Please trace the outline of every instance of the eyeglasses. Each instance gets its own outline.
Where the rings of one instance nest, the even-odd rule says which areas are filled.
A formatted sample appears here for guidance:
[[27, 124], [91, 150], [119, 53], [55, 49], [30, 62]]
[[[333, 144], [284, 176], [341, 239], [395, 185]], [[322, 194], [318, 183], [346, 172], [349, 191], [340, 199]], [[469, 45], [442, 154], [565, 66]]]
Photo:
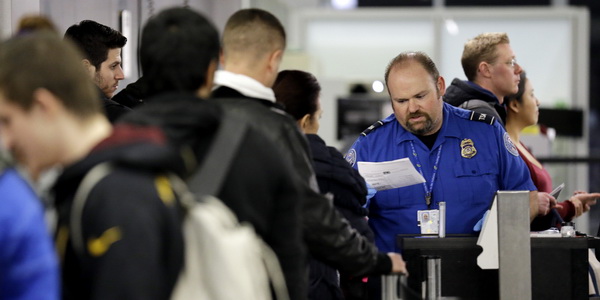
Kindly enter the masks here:
[[515, 60], [514, 58], [509, 61], [504, 63], [510, 67], [513, 67], [514, 68], [517, 64], [516, 58]]

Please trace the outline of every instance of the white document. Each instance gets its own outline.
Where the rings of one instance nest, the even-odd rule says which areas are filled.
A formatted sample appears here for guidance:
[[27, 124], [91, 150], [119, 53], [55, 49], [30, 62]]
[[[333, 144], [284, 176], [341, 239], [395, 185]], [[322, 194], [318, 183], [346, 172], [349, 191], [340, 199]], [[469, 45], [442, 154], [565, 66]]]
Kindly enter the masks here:
[[397, 160], [381, 162], [358, 162], [358, 170], [362, 177], [374, 188], [379, 191], [403, 187], [426, 182], [422, 175], [418, 172], [408, 158], [403, 158]]
[[499, 257], [498, 248], [499, 244], [498, 237], [498, 219], [497, 196], [495, 196], [491, 207], [484, 221], [483, 226], [477, 241], [477, 245], [482, 247], [482, 251], [477, 258], [477, 264], [482, 269], [499, 269]]

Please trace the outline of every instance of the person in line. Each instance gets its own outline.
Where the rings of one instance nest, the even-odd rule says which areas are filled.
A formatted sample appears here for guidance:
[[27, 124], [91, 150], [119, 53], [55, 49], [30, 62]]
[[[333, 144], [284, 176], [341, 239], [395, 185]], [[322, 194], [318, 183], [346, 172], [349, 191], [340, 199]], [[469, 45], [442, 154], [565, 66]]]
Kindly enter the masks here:
[[[295, 119], [297, 124], [308, 140], [313, 159], [312, 163], [321, 194], [332, 194], [335, 207], [350, 223], [359, 233], [374, 243], [374, 236], [367, 222], [368, 210], [362, 206], [366, 203], [367, 189], [363, 177], [345, 161], [342, 154], [336, 149], [332, 147], [328, 147], [318, 134], [322, 113], [320, 97], [321, 87], [317, 80], [312, 74], [298, 70], [285, 70], [279, 72], [274, 84], [273, 89], [277, 102], [282, 104], [287, 112]], [[339, 278], [336, 270], [317, 260], [312, 259], [310, 267], [309, 286], [309, 299], [317, 299], [321, 300], [330, 299], [368, 299], [367, 288], [361, 277], [353, 277], [342, 273]]]
[[[217, 67], [220, 49], [219, 31], [204, 16], [192, 10], [184, 8], [166, 9], [150, 19], [143, 28], [140, 47], [140, 60], [148, 90], [148, 97], [143, 105], [122, 119], [120, 123], [138, 126], [157, 125], [163, 129], [172, 145], [183, 151], [192, 153], [186, 178], [194, 174], [203, 161], [217, 129], [222, 123], [224, 113], [218, 102], [205, 100], [211, 92], [214, 73]], [[273, 250], [278, 258], [284, 274], [291, 299], [306, 299], [306, 251], [301, 236], [300, 209], [301, 201], [291, 166], [279, 155], [276, 146], [256, 130], [249, 128], [244, 137], [226, 175], [221, 189], [216, 196], [224, 202], [236, 215], [240, 222], [250, 223], [261, 237]]]
[[398, 250], [395, 241], [397, 234], [423, 234], [424, 225], [419, 230], [419, 216], [428, 213], [430, 220], [439, 208], [439, 202], [446, 202], [446, 234], [473, 234], [473, 227], [489, 207], [497, 190], [530, 190], [530, 219], [538, 214], [537, 192], [529, 173], [515, 146], [500, 124], [493, 121], [492, 117], [454, 107], [442, 100], [445, 90], [445, 83], [432, 60], [423, 52], [402, 52], [390, 62], [385, 72], [385, 79], [394, 113], [365, 130], [348, 151], [346, 158], [354, 168], [358, 168], [357, 162], [380, 162], [408, 158], [425, 179], [424, 183], [398, 188], [378, 191], [370, 201], [369, 210], [369, 223], [374, 232], [377, 246], [384, 251]]
[[[525, 72], [521, 72], [517, 93], [504, 98], [504, 102], [507, 112], [505, 128], [511, 138], [515, 143], [520, 156], [525, 162], [530, 172], [533, 182], [536, 186], [539, 193], [549, 193], [553, 190], [552, 179], [549, 173], [520, 140], [520, 133], [526, 127], [537, 124], [538, 120], [539, 112], [538, 108], [540, 103], [535, 95], [531, 80], [527, 77]], [[596, 204], [596, 199], [600, 197], [600, 193], [589, 193], [582, 191], [575, 191], [569, 199], [559, 203], [555, 208], [559, 214], [560, 219], [553, 214], [548, 214], [545, 216], [536, 218], [531, 225], [531, 230], [536, 231], [546, 230], [550, 227], [560, 227], [561, 219], [566, 222], [570, 221], [575, 218], [590, 210], [590, 206]]]
[[285, 31], [279, 20], [269, 12], [259, 9], [242, 9], [232, 15], [226, 23], [222, 39], [223, 50], [221, 58], [223, 69], [215, 73], [215, 88], [212, 95], [227, 111], [235, 114], [246, 121], [276, 144], [286, 160], [291, 162], [298, 179], [303, 198], [301, 206], [302, 235], [311, 256], [322, 261], [339, 270], [353, 275], [378, 274], [393, 272], [406, 272], [405, 264], [399, 253], [380, 253], [372, 243], [352, 229], [349, 225], [335, 209], [330, 201], [319, 193], [318, 187], [311, 164], [310, 152], [306, 139], [299, 130], [294, 120], [276, 105], [275, 96], [271, 88], [276, 78], [286, 43]]
[[[51, 300], [60, 299], [59, 267], [55, 249], [44, 219], [42, 204], [29, 185], [9, 163], [3, 152], [0, 149], [0, 193], [2, 201], [0, 201], [0, 224], [1, 229], [0, 238], [0, 268], [0, 299], [13, 300], [26, 300], [30, 299]], [[3, 125], [0, 119], [0, 129]]]
[[82, 63], [88, 74], [98, 88], [98, 94], [102, 100], [106, 115], [112, 124], [123, 115], [131, 111], [131, 109], [112, 100], [111, 99], [118, 88], [119, 81], [124, 80], [124, 75], [121, 63], [121, 51], [127, 42], [127, 38], [117, 31], [107, 26], [91, 20], [84, 20], [79, 23], [70, 26], [65, 33], [64, 37], [74, 42], [80, 49], [84, 55]]
[[[179, 275], [183, 262], [183, 243], [181, 229], [181, 210], [164, 173], [185, 174], [185, 164], [179, 153], [167, 145], [165, 137], [158, 128], [138, 128], [131, 126], [123, 126], [113, 129], [102, 110], [101, 102], [97, 100], [97, 89], [81, 66], [82, 57], [75, 46], [54, 34], [39, 32], [13, 38], [0, 44], [0, 134], [4, 144], [35, 182], [41, 173], [54, 166], [60, 166], [64, 170], [52, 188], [58, 217], [55, 241], [62, 267], [62, 299], [168, 299]], [[88, 171], [102, 162], [112, 162], [113, 170], [90, 190], [82, 211], [80, 224], [72, 223], [71, 215], [75, 194]], [[80, 248], [74, 246], [75, 239], [81, 241]]]
[[511, 47], [509, 38], [506, 33], [482, 33], [465, 43], [461, 61], [467, 81], [455, 78], [447, 89], [443, 100], [453, 105], [480, 113], [492, 116], [503, 125], [506, 117], [506, 110], [503, 104], [504, 97], [516, 93], [518, 89], [519, 75], [522, 70], [516, 60], [514, 52]]
[[[511, 47], [508, 34], [500, 32], [490, 32], [480, 34], [465, 43], [462, 55], [461, 62], [467, 81], [455, 78], [447, 89], [443, 97], [444, 101], [455, 106], [493, 117], [494, 120], [504, 126], [506, 118], [506, 109], [503, 103], [505, 97], [518, 92], [519, 75], [522, 71], [521, 66], [517, 63], [515, 54]], [[542, 217], [548, 214], [547, 208], [556, 206], [556, 200], [552, 195], [545, 193], [538, 193], [538, 215]]]

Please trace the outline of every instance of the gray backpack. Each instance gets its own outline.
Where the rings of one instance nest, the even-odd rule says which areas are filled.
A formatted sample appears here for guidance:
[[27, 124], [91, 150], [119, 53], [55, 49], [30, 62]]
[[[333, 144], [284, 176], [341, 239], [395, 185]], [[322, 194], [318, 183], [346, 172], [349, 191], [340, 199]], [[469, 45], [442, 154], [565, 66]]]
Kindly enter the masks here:
[[[184, 251], [185, 255], [184, 265], [171, 296], [171, 300], [229, 300], [233, 299], [262, 300], [272, 299], [271, 286], [277, 300], [288, 300], [289, 296], [279, 262], [274, 252], [256, 233], [251, 224], [240, 223], [233, 212], [215, 196], [219, 191], [225, 176], [247, 129], [247, 124], [232, 119], [226, 114], [201, 167], [187, 184], [173, 173], [169, 175], [172, 186], [186, 212], [183, 222]], [[102, 163], [90, 170], [83, 180], [76, 194], [71, 214], [72, 241], [76, 252], [83, 253], [84, 249], [81, 227], [81, 218], [86, 199], [93, 186], [112, 171], [113, 167], [110, 163]]]

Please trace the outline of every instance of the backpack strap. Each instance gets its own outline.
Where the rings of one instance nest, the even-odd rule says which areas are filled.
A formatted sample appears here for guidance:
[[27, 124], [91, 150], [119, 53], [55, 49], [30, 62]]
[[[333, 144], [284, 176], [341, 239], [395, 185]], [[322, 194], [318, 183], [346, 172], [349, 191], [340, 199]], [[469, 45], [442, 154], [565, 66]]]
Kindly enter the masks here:
[[90, 193], [97, 183], [113, 171], [113, 164], [106, 162], [94, 166], [85, 176], [82, 180], [75, 194], [70, 213], [69, 226], [71, 230], [71, 240], [74, 250], [78, 255], [83, 256], [85, 253], [84, 241], [82, 229], [82, 220], [85, 204]]
[[191, 191], [199, 195], [212, 195], [216, 196], [220, 190], [224, 179], [229, 169], [241, 143], [244, 135], [246, 133], [248, 125], [245, 121], [238, 120], [230, 113], [224, 110], [224, 117], [210, 146], [207, 153], [197, 171], [188, 181], [188, 185]]

